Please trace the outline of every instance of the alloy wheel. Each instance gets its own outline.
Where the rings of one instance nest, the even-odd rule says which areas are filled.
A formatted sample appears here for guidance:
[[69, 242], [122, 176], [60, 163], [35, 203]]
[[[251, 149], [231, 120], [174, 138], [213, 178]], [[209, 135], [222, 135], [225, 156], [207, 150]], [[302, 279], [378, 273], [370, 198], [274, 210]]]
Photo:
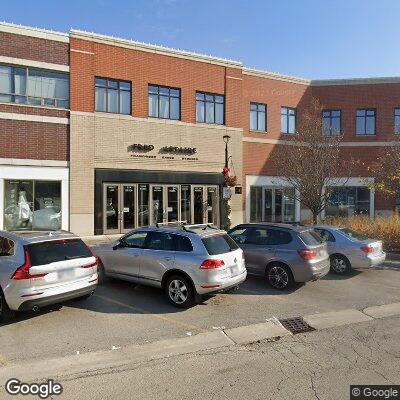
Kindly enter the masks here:
[[274, 288], [280, 289], [284, 288], [288, 285], [289, 279], [288, 273], [287, 272], [283, 267], [279, 266], [274, 266], [269, 270], [268, 275], [269, 281]]
[[168, 290], [169, 295], [172, 301], [177, 304], [183, 304], [188, 298], [189, 293], [185, 283], [183, 281], [176, 279], [175, 279], [170, 282]]
[[332, 260], [331, 265], [334, 271], [338, 273], [344, 273], [347, 268], [346, 261], [340, 258], [335, 258], [333, 259]]

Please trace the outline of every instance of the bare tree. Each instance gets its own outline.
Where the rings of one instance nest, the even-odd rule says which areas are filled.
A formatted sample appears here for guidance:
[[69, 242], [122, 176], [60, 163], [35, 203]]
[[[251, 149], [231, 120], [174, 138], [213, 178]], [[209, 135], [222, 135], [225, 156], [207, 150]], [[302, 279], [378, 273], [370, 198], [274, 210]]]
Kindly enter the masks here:
[[318, 222], [320, 213], [325, 209], [329, 201], [331, 193], [328, 187], [345, 185], [351, 175], [352, 167], [354, 163], [353, 159], [344, 159], [341, 155], [341, 145], [342, 137], [338, 135], [322, 135], [322, 106], [317, 98], [312, 98], [307, 108], [303, 111], [295, 134], [291, 140], [287, 140], [285, 144], [279, 145], [279, 149], [274, 157], [274, 161], [278, 174], [282, 176], [284, 181], [295, 189], [295, 199], [299, 201], [311, 211], [314, 223]]

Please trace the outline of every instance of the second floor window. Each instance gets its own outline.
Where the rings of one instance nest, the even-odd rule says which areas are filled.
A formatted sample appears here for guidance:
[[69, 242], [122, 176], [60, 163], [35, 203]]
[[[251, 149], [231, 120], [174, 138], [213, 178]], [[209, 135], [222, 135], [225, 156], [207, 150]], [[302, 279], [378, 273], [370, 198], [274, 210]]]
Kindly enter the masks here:
[[149, 85], [149, 116], [152, 117], [159, 118], [176, 120], [180, 120], [180, 96], [181, 94], [180, 89], [158, 86], [153, 85]]
[[17, 67], [5, 65], [0, 65], [0, 102], [4, 102], [48, 107], [69, 108], [69, 74], [24, 67]]
[[322, 134], [327, 136], [331, 136], [340, 135], [341, 131], [341, 110], [326, 110], [322, 112]]
[[394, 113], [394, 131], [396, 134], [400, 134], [400, 108], [395, 108]]
[[296, 130], [296, 108], [281, 107], [281, 132], [285, 134], [294, 134]]
[[356, 135], [375, 135], [375, 123], [376, 113], [375, 109], [358, 109], [356, 113]]
[[105, 112], [131, 115], [131, 83], [129, 82], [108, 79], [100, 78], [95, 78], [95, 110], [99, 112]]
[[196, 92], [196, 121], [202, 123], [219, 124], [224, 125], [224, 96], [201, 92]]
[[250, 130], [255, 131], [266, 131], [266, 110], [267, 108], [265, 104], [255, 103], [250, 103]]

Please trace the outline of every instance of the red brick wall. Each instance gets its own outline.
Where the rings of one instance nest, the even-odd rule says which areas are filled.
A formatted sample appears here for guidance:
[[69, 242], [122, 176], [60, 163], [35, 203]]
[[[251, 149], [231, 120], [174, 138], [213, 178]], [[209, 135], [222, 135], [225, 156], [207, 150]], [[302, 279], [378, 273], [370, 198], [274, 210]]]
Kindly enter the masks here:
[[8, 120], [0, 119], [0, 158], [30, 159], [39, 160], [51, 160], [68, 161], [69, 157], [68, 142], [69, 142], [68, 125], [26, 121]]
[[69, 44], [67, 43], [32, 37], [4, 32], [0, 32], [0, 55], [9, 57], [18, 58], [51, 63], [66, 65], [69, 63]]
[[[181, 121], [195, 123], [195, 91], [202, 91], [220, 94], [227, 94], [226, 113], [226, 126], [241, 127], [240, 109], [241, 101], [241, 70], [212, 64], [135, 50], [71, 38], [71, 60], [70, 71], [71, 93], [71, 110], [94, 112], [94, 80], [95, 76], [132, 81], [132, 116], [148, 118], [148, 84], [153, 84], [181, 88]], [[73, 51], [78, 50], [94, 53], [94, 55]], [[239, 79], [226, 78], [226, 75], [239, 78]]]

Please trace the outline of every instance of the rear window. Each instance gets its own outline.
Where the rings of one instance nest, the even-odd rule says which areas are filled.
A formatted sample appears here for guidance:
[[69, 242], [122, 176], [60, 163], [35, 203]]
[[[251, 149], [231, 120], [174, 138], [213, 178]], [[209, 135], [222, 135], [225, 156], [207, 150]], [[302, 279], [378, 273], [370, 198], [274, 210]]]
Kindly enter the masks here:
[[227, 253], [238, 249], [238, 246], [231, 237], [226, 234], [221, 235], [217, 235], [204, 238], [201, 240], [206, 248], [209, 255], [217, 255]]
[[368, 239], [368, 237], [352, 230], [347, 228], [342, 228], [338, 230], [345, 236], [351, 240], [363, 241]]
[[92, 254], [87, 246], [80, 239], [74, 240], [52, 241], [29, 245], [28, 248], [31, 261], [33, 266], [43, 265], [55, 262], [63, 261], [71, 259], [91, 257]]
[[300, 237], [304, 244], [311, 246], [316, 245], [318, 245], [322, 243], [322, 240], [319, 235], [315, 232], [311, 230], [307, 231], [304, 231], [300, 233], [299, 232], [299, 237]]

